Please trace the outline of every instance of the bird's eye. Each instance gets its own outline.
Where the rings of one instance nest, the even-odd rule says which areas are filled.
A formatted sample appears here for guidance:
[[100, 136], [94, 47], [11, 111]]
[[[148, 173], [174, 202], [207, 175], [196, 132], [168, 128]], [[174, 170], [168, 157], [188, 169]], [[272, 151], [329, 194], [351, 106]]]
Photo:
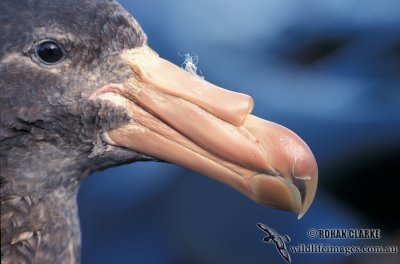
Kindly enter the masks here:
[[57, 43], [53, 41], [46, 41], [37, 45], [35, 49], [35, 53], [37, 57], [38, 57], [40, 61], [46, 64], [51, 64], [49, 65], [55, 64], [61, 61], [64, 57], [63, 51]]

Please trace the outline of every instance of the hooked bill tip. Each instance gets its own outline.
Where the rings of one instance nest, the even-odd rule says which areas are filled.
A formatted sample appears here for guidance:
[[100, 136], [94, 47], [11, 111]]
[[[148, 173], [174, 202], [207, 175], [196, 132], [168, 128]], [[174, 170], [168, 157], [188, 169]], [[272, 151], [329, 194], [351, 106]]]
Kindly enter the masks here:
[[298, 219], [302, 218], [309, 208], [313, 200], [315, 194], [315, 190], [309, 188], [309, 182], [308, 177], [297, 179], [293, 182], [280, 176], [273, 176], [260, 173], [251, 177], [250, 184], [252, 191], [252, 198], [259, 203], [269, 207], [293, 212], [298, 215]]

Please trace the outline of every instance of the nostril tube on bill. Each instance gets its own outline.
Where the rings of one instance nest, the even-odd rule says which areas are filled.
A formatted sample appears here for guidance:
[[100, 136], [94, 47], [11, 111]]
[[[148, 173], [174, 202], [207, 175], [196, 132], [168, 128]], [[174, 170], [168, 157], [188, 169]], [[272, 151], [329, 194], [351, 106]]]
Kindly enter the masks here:
[[236, 126], [242, 125], [247, 115], [251, 113], [254, 104], [252, 98], [248, 95], [227, 90], [212, 84], [190, 73], [168, 61], [161, 58], [153, 51], [149, 47], [145, 46], [144, 47], [128, 50], [123, 53], [122, 57], [137, 75], [142, 82], [152, 85], [156, 89], [167, 94], [184, 99], [204, 109], [219, 118]]

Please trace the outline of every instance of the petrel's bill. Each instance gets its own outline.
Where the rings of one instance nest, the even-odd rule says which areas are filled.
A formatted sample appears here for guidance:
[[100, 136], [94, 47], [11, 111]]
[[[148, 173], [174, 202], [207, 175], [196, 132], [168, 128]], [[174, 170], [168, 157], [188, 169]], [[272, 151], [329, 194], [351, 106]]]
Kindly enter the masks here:
[[131, 121], [127, 124], [104, 133], [104, 140], [111, 145], [123, 147], [188, 168], [222, 182], [238, 190], [253, 200], [266, 206], [295, 212], [301, 217], [309, 208], [316, 192], [318, 175], [316, 161], [308, 146], [296, 135], [288, 129], [250, 114], [253, 107], [253, 101], [250, 96], [226, 90], [209, 83], [203, 79], [188, 72], [161, 58], [146, 45], [136, 48], [123, 51], [120, 58], [132, 71], [132, 76], [121, 83], [110, 83], [93, 94], [92, 99], [108, 100], [126, 110], [131, 115]]
[[231, 186], [255, 201], [271, 207], [292, 211], [301, 216], [306, 212], [313, 200], [317, 185], [317, 165], [312, 153], [302, 140], [286, 128], [251, 115], [253, 104], [251, 97], [219, 88], [161, 58], [147, 46], [147, 38], [135, 19], [114, 0], [67, 0], [61, 1], [39, 0], [0, 0], [0, 149], [1, 263], [80, 263], [80, 234], [77, 203], [77, 194], [82, 180], [95, 171], [130, 162], [155, 159], [174, 163], [196, 171]]

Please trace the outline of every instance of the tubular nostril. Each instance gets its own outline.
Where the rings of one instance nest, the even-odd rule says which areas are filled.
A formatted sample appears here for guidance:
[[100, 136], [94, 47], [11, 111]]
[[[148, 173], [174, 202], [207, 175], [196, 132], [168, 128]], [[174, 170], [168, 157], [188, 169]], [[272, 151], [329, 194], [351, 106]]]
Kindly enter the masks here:
[[219, 117], [224, 120], [236, 126], [241, 126], [248, 115], [252, 112], [254, 105], [254, 101], [252, 97], [244, 94], [237, 93], [236, 102], [232, 102], [226, 101], [227, 108], [231, 108], [230, 109], [231, 112], [229, 116], [227, 115], [225, 119], [224, 119], [223, 115]]
[[161, 58], [147, 46], [125, 51], [122, 55], [123, 59], [139, 77], [140, 81], [153, 86], [159, 91], [166, 94], [183, 99], [203, 109], [221, 119], [236, 126], [241, 126], [246, 118], [252, 110], [254, 105], [253, 100], [250, 96], [240, 93], [230, 91], [217, 86], [210, 83]]

